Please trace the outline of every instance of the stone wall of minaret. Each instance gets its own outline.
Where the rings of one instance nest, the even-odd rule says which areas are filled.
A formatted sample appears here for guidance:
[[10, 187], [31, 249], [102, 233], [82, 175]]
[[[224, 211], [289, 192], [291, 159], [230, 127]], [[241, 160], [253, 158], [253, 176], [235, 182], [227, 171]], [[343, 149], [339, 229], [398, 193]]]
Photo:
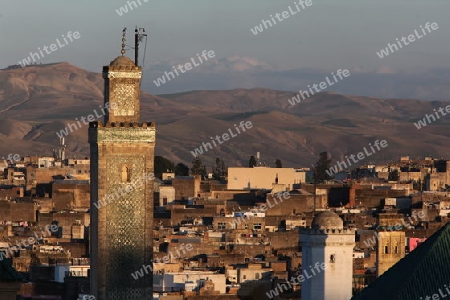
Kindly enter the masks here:
[[156, 129], [153, 123], [139, 123], [140, 107], [140, 81], [142, 74], [141, 68], [136, 66], [129, 58], [122, 56], [115, 59], [110, 65], [103, 68], [103, 77], [105, 81], [105, 107], [109, 107], [109, 111], [104, 122], [90, 122], [89, 139], [91, 154], [91, 291], [97, 300], [105, 300], [152, 299], [153, 276], [151, 272], [136, 280], [130, 275], [145, 266], [152, 265], [153, 247], [153, 187], [154, 153]]

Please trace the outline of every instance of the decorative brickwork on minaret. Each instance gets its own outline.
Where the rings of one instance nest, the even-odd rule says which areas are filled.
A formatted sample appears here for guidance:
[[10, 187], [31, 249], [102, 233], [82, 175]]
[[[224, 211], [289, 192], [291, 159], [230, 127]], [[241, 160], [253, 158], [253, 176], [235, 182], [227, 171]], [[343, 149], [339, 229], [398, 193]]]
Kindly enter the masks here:
[[139, 123], [140, 109], [140, 81], [143, 71], [127, 57], [120, 56], [103, 68], [103, 77], [105, 81], [105, 107], [110, 107], [104, 123], [98, 122], [90, 123], [89, 138], [91, 157], [91, 291], [97, 300], [121, 300], [152, 299], [152, 272], [136, 280], [130, 274], [147, 265], [152, 265], [153, 247], [153, 185], [154, 153], [156, 129], [153, 123]]

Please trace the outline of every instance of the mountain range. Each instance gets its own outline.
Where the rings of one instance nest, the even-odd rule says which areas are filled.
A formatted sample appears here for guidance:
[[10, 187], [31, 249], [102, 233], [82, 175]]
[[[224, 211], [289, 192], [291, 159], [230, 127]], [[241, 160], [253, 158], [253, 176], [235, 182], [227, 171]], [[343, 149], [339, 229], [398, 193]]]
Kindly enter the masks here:
[[[356, 154], [376, 140], [387, 140], [388, 146], [358, 163], [363, 164], [396, 160], [403, 154], [413, 157], [432, 156], [439, 158], [447, 157], [450, 144], [450, 116], [443, 116], [419, 130], [414, 124], [441, 107], [445, 108], [450, 102], [401, 99], [387, 99], [337, 94], [329, 92], [318, 93], [292, 106], [288, 101], [297, 93], [258, 88], [227, 90], [201, 90], [172, 94], [152, 95], [142, 90], [141, 95], [141, 121], [156, 121], [157, 133], [156, 155], [161, 155], [175, 162], [182, 162], [189, 165], [194, 157], [191, 151], [210, 141], [210, 137], [227, 133], [242, 121], [250, 121], [254, 127], [245, 131], [200, 155], [201, 159], [209, 168], [219, 156], [229, 166], [247, 166], [249, 157], [259, 151], [263, 162], [274, 167], [276, 158], [281, 159], [284, 167], [307, 167], [317, 161], [319, 152], [328, 151], [331, 155], [332, 163], [345, 159], [345, 155]], [[0, 70], [0, 157], [5, 157], [9, 154], [31, 155], [35, 154], [50, 155], [59, 143], [58, 133], [71, 123], [100, 109], [103, 104], [103, 80], [101, 74], [87, 71], [67, 63], [41, 64]], [[89, 146], [87, 142], [87, 126], [83, 125], [80, 129], [70, 132], [66, 138], [68, 157], [80, 157], [89, 156]]]

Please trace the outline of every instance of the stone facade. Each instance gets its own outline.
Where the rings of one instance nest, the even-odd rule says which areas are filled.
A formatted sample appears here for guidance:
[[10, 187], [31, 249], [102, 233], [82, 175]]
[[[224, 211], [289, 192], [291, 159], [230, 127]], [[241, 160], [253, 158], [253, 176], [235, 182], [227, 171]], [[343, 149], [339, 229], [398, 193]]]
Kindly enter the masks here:
[[0, 220], [23, 221], [36, 222], [36, 207], [32, 202], [26, 203], [17, 203], [6, 201], [0, 201]]
[[174, 187], [175, 191], [175, 200], [187, 200], [188, 198], [197, 197], [200, 190], [200, 187], [201, 177], [197, 175], [195, 176], [189, 176], [177, 177], [172, 180], [172, 186]]
[[376, 259], [377, 276], [381, 275], [405, 256], [405, 232], [403, 216], [399, 214], [386, 213], [384, 214], [379, 214], [378, 219], [377, 242], [377, 261]]
[[105, 81], [105, 107], [109, 104], [109, 113], [105, 118], [105, 124], [98, 122], [90, 123], [89, 140], [91, 150], [91, 289], [97, 300], [152, 299], [152, 274], [135, 279], [130, 275], [145, 265], [150, 265], [153, 257], [153, 189], [154, 153], [156, 129], [153, 123], [139, 123], [139, 101], [141, 69], [129, 59], [123, 56], [117, 58], [102, 70]]
[[57, 210], [62, 210], [70, 208], [73, 209], [89, 209], [90, 205], [90, 186], [88, 180], [58, 180], [53, 183], [52, 188], [52, 197], [54, 204], [54, 208]]

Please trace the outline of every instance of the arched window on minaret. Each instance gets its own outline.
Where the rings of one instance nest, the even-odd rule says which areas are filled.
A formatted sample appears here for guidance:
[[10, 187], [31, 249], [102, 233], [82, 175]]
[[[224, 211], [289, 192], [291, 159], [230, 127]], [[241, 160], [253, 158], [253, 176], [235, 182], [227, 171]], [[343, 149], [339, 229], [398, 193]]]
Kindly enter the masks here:
[[122, 182], [131, 182], [131, 173], [129, 167], [125, 165], [123, 165], [122, 168]]
[[334, 253], [330, 255], [330, 263], [335, 263], [336, 261], [336, 253], [335, 255]]

